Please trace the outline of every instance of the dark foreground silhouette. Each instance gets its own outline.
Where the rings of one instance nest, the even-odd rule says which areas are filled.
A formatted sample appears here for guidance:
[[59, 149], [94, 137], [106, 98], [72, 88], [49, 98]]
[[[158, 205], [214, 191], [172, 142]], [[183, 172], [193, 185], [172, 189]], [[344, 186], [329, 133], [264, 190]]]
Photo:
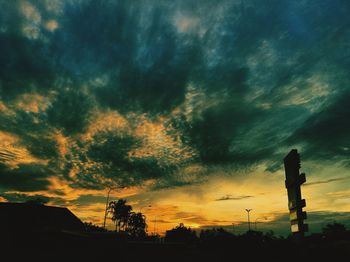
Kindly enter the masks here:
[[48, 261], [54, 260], [101, 261], [108, 259], [108, 261], [238, 261], [243, 257], [247, 260], [259, 259], [304, 261], [308, 259], [348, 257], [350, 253], [350, 234], [342, 224], [335, 223], [327, 225], [322, 233], [309, 236], [302, 241], [296, 243], [291, 237], [283, 238], [274, 236], [272, 232], [266, 233], [251, 231], [241, 235], [234, 235], [222, 229], [202, 230], [198, 235], [192, 230], [182, 224], [167, 232], [165, 237], [142, 235], [133, 236], [126, 232], [111, 232], [90, 224], [84, 224], [67, 209], [61, 208], [23, 204], [0, 203], [0, 237], [1, 261], [37, 261], [38, 259]]
[[[258, 232], [251, 232], [238, 236], [216, 236], [205, 239], [198, 239], [194, 242], [168, 242], [160, 243], [151, 239], [147, 240], [131, 240], [114, 233], [95, 233], [75, 234], [67, 232], [59, 233], [34, 234], [24, 235], [11, 235], [12, 241], [8, 242], [8, 238], [2, 234], [2, 254], [11, 255], [12, 259], [19, 258], [32, 259], [41, 258], [49, 261], [54, 258], [65, 259], [77, 259], [81, 261], [85, 259], [97, 259], [96, 261], [107, 259], [111, 261], [237, 261], [238, 257], [246, 256], [250, 258], [257, 257], [267, 259], [282, 259], [303, 258], [313, 259], [321, 257], [326, 258], [347, 257], [350, 253], [350, 239], [326, 240], [321, 236], [307, 237], [303, 243], [295, 243], [290, 239], [272, 239]], [[15, 260], [2, 260], [6, 262]]]

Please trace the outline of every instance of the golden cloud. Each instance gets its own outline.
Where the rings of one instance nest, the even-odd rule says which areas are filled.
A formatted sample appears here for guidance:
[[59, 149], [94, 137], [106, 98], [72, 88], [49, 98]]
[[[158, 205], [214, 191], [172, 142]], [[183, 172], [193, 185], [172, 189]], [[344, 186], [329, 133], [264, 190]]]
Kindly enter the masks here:
[[45, 165], [49, 162], [47, 160], [43, 160], [35, 157], [23, 146], [21, 141], [19, 137], [13, 134], [6, 132], [0, 131], [0, 162], [5, 164], [13, 168], [17, 167], [20, 164], [34, 164], [32, 163]]
[[156, 120], [152, 121], [147, 118], [144, 115], [140, 120], [133, 133], [134, 136], [142, 138], [142, 146], [133, 150], [129, 153], [129, 157], [134, 158], [155, 157], [162, 165], [175, 164], [179, 164], [190, 160], [194, 157], [195, 153], [193, 149], [188, 147], [182, 143], [180, 138], [180, 134], [175, 130], [170, 127], [165, 127], [164, 123], [168, 120], [164, 117], [160, 117]]
[[47, 21], [45, 25], [46, 29], [52, 32], [56, 30], [59, 26], [58, 22], [55, 20], [50, 20], [48, 21]]
[[18, 109], [28, 112], [38, 113], [46, 110], [47, 107], [49, 103], [49, 98], [38, 94], [32, 93], [27, 93], [25, 94], [21, 94], [15, 101], [15, 107]]
[[93, 136], [100, 132], [118, 132], [116, 133], [125, 132], [129, 132], [130, 127], [127, 119], [121, 115], [116, 111], [110, 110], [106, 110], [108, 111], [97, 111], [94, 113], [87, 130], [80, 138], [83, 141], [87, 141], [92, 140]]

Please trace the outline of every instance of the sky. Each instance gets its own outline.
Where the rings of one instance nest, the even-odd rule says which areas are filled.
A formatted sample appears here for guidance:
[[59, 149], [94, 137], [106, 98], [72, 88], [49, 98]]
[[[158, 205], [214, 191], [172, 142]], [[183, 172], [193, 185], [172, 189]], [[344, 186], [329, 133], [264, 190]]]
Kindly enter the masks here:
[[[108, 188], [113, 187], [111, 199], [125, 198], [135, 211], [146, 213], [149, 232], [161, 233], [181, 223], [193, 228], [222, 227], [239, 233], [247, 230], [246, 208], [251, 208], [251, 222], [259, 229], [284, 234], [289, 232], [287, 197], [284, 181], [283, 157], [294, 147], [301, 155], [301, 170], [306, 173], [307, 183], [301, 187], [307, 205], [308, 221], [311, 232], [317, 232], [327, 223], [334, 221], [349, 223], [350, 213], [350, 109], [349, 105], [350, 95], [350, 2], [346, 0], [301, 1], [283, 0], [178, 0], [174, 1], [120, 0], [0, 0], [0, 201], [25, 201], [39, 198], [48, 204], [67, 207], [84, 221], [102, 225]], [[107, 219], [108, 228], [113, 228], [113, 222]]]

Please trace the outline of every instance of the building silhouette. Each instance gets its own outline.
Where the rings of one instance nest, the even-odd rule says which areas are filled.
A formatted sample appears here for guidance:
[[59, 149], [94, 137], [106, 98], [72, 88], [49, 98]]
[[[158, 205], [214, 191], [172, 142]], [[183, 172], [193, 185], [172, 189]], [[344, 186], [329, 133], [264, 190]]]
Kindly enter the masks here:
[[68, 238], [80, 237], [84, 232], [85, 227], [81, 220], [74, 215], [71, 211], [66, 208], [48, 206], [32, 203], [6, 203], [0, 203], [0, 243], [7, 245], [5, 246], [22, 245], [29, 245], [37, 243], [45, 244], [46, 243], [51, 243], [54, 241], [61, 241], [63, 242]]
[[300, 156], [296, 149], [292, 149], [284, 159], [285, 174], [286, 176], [285, 185], [287, 189], [288, 197], [288, 205], [290, 217], [291, 227], [291, 231], [294, 237], [297, 239], [304, 237], [304, 233], [308, 231], [308, 225], [303, 222], [307, 217], [306, 212], [302, 210], [306, 205], [305, 199], [302, 199], [301, 192], [301, 185], [306, 182], [305, 173], [299, 173], [300, 165]]

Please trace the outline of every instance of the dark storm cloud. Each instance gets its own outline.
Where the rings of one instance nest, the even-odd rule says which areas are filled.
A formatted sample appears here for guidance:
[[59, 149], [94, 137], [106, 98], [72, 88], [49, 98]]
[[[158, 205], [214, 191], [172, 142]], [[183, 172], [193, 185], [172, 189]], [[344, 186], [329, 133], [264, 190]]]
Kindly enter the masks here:
[[185, 88], [192, 71], [192, 67], [196, 64], [198, 50], [191, 39], [185, 43], [179, 41], [174, 27], [167, 18], [170, 14], [170, 6], [160, 4], [159, 6], [153, 3], [114, 1], [86, 1], [79, 5], [73, 3], [66, 6], [66, 16], [69, 18], [62, 21], [63, 30], [54, 35], [53, 49], [61, 66], [79, 78], [92, 78], [107, 74], [108, 83], [95, 89], [96, 99], [104, 106], [115, 108], [121, 111], [140, 110], [144, 112], [166, 112], [183, 101]]
[[51, 199], [47, 197], [39, 194], [33, 196], [29, 196], [24, 194], [12, 193], [0, 193], [0, 195], [8, 201], [11, 202], [20, 202], [35, 201], [36, 203], [47, 204], [50, 200]]
[[330, 105], [307, 119], [303, 126], [299, 129], [290, 137], [290, 141], [306, 143], [306, 149], [304, 152], [305, 158], [314, 159], [337, 159], [341, 158], [348, 159], [350, 155], [350, 150], [348, 141], [349, 137], [350, 122], [349, 118], [350, 114], [349, 106], [350, 97], [350, 93], [348, 92], [342, 94]]
[[214, 108], [210, 108], [202, 113], [201, 118], [193, 122], [189, 131], [192, 144], [199, 149], [202, 160], [209, 163], [228, 162], [232, 162], [234, 159], [234, 154], [231, 153], [231, 147], [230, 149], [231, 142], [237, 134], [240, 128], [244, 127], [246, 123], [252, 121], [252, 118], [257, 117], [254, 110], [246, 107], [239, 102], [232, 99], [229, 103], [228, 101], [221, 105], [219, 105]]
[[39, 165], [23, 164], [19, 165], [18, 168], [12, 169], [0, 163], [0, 185], [1, 191], [8, 190], [15, 190], [19, 191], [28, 192], [34, 191], [43, 190], [47, 189], [50, 183], [47, 179], [53, 173], [44, 166]]
[[59, 128], [63, 128], [65, 134], [72, 134], [79, 133], [83, 132], [85, 128], [89, 121], [89, 113], [93, 106], [93, 103], [88, 95], [76, 89], [78, 87], [67, 87], [61, 89], [59, 94], [55, 98], [47, 110], [47, 114], [48, 122], [51, 126]]
[[[317, 160], [332, 157], [344, 159], [349, 157], [348, 131], [349, 67], [349, 1], [335, 0], [299, 2], [272, 0], [263, 2], [255, 1], [111, 1], [63, 1], [58, 5], [45, 1], [2, 1], [0, 15], [0, 100], [13, 114], [1, 114], [0, 129], [18, 136], [31, 154], [42, 159], [49, 159], [49, 166], [57, 168], [67, 180], [73, 180], [69, 175], [74, 168], [80, 167], [72, 187], [100, 188], [106, 178], [122, 183], [137, 184], [145, 180], [165, 178], [158, 183], [164, 187], [185, 185], [196, 181], [177, 178], [178, 164], [168, 163], [156, 156], [130, 157], [130, 152], [141, 147], [145, 138], [137, 138], [131, 133], [121, 135], [98, 131], [89, 142], [78, 139], [94, 122], [93, 115], [98, 111], [116, 110], [130, 122], [133, 114], [143, 115], [151, 121], [162, 117], [166, 119], [163, 125], [172, 129], [166, 134], [196, 152], [191, 160], [205, 166], [225, 165], [246, 167], [265, 162], [271, 172], [278, 170], [283, 156], [279, 149], [301, 144], [305, 146], [303, 156]], [[16, 101], [25, 93], [40, 94], [48, 99], [47, 106], [39, 112], [26, 112], [16, 107]], [[58, 131], [69, 138], [72, 154], [59, 159], [58, 145], [51, 134]], [[131, 128], [138, 126], [132, 123]]]
[[140, 148], [142, 140], [127, 133], [110, 132], [100, 132], [93, 136], [93, 139], [87, 143], [82, 142], [78, 143], [76, 147], [71, 148], [72, 154], [66, 157], [66, 162], [64, 172], [66, 179], [70, 180], [69, 173], [73, 168], [79, 167], [72, 187], [81, 188], [100, 189], [116, 184], [125, 186], [140, 185], [144, 180], [166, 178], [168, 175], [171, 180], [171, 173], [178, 168], [175, 164], [162, 165], [159, 159], [152, 155], [140, 157], [133, 157], [131, 152]]
[[102, 163], [102, 169], [105, 177], [113, 179], [124, 185], [129, 185], [136, 184], [145, 179], [159, 176], [161, 172], [155, 172], [158, 167], [155, 159], [143, 159], [132, 161], [128, 154], [134, 147], [135, 149], [140, 141], [135, 137], [125, 134], [120, 135], [112, 133], [106, 132], [97, 134], [94, 138], [94, 142], [88, 147], [87, 156], [98, 163]]
[[[55, 66], [50, 53], [50, 45], [43, 41], [37, 40], [26, 36], [25, 29], [34, 34], [40, 31], [41, 37], [50, 37], [49, 32], [43, 30], [36, 19], [40, 18], [42, 19], [46, 16], [39, 14], [37, 10], [40, 6], [42, 1], [16, 1], [1, 1], [0, 22], [0, 50], [0, 97], [7, 99], [12, 99], [18, 94], [23, 92], [36, 91], [46, 93], [53, 85], [53, 83], [58, 76], [61, 69]], [[24, 4], [32, 2], [37, 6], [32, 10], [27, 10], [27, 18], [21, 11], [25, 11]]]
[[44, 55], [41, 49], [45, 46], [41, 43], [36, 43], [24, 38], [25, 37], [9, 34], [2, 34], [0, 36], [0, 46], [1, 50], [0, 57], [0, 96], [7, 98], [11, 98], [19, 93], [34, 90], [42, 90], [47, 88], [52, 85], [53, 79], [53, 74], [50, 69], [50, 63], [49, 58]]
[[[264, 160], [277, 158], [282, 159], [280, 154], [274, 156], [278, 145], [283, 146], [283, 142], [293, 130], [313, 114], [307, 107], [317, 107], [325, 98], [307, 98], [313, 90], [305, 91], [309, 86], [304, 80], [325, 70], [329, 70], [330, 80], [335, 93], [343, 91], [341, 86], [346, 80], [338, 81], [344, 72], [343, 63], [345, 59], [340, 58], [340, 53], [330, 47], [333, 45], [332, 36], [338, 32], [344, 31], [344, 24], [347, 19], [344, 12], [337, 8], [330, 2], [325, 3], [342, 18], [340, 24], [336, 26], [336, 21], [326, 13], [320, 13], [312, 15], [314, 9], [322, 8], [316, 3], [307, 5], [273, 1], [259, 9], [252, 0], [242, 12], [245, 16], [239, 16], [239, 22], [235, 23], [224, 19], [218, 26], [224, 33], [219, 37], [217, 31], [210, 27], [206, 34], [207, 43], [203, 39], [203, 47], [207, 46], [214, 36], [218, 37], [215, 48], [216, 56], [211, 57], [213, 61], [220, 60], [208, 69], [200, 71], [197, 85], [203, 85], [207, 93], [217, 92], [224, 90], [219, 98], [222, 102], [201, 112], [199, 117], [189, 124], [190, 128], [190, 144], [199, 149], [201, 158], [205, 163], [235, 162], [249, 165]], [[255, 84], [259, 86], [261, 95], [257, 96], [255, 100], [249, 100], [253, 94]], [[332, 57], [323, 57], [323, 52], [330, 52], [339, 57], [339, 61], [334, 61]], [[335, 28], [322, 30], [321, 24], [332, 24]], [[341, 43], [345, 42], [349, 35], [339, 35]], [[331, 59], [332, 66], [324, 67], [323, 63]], [[242, 64], [248, 60], [248, 68], [242, 68]], [[249, 60], [255, 60], [257, 65], [252, 64]], [[261, 108], [264, 103], [268, 104], [267, 108]], [[262, 56], [255, 51], [261, 49]], [[338, 3], [345, 7], [346, 3]], [[249, 28], [253, 23], [255, 28]]]
[[69, 201], [69, 203], [77, 206], [83, 206], [93, 204], [99, 204], [105, 202], [106, 198], [105, 196], [86, 195], [81, 195], [80, 197], [75, 200], [71, 201]]
[[53, 158], [58, 156], [57, 151], [57, 143], [52, 138], [50, 133], [51, 127], [47, 124], [46, 120], [46, 116], [40, 113], [25, 112], [22, 110], [17, 110], [15, 115], [5, 115], [7, 114], [0, 115], [0, 130], [8, 132], [20, 137], [22, 141], [19, 143], [23, 145], [30, 151], [32, 155], [44, 159]]

